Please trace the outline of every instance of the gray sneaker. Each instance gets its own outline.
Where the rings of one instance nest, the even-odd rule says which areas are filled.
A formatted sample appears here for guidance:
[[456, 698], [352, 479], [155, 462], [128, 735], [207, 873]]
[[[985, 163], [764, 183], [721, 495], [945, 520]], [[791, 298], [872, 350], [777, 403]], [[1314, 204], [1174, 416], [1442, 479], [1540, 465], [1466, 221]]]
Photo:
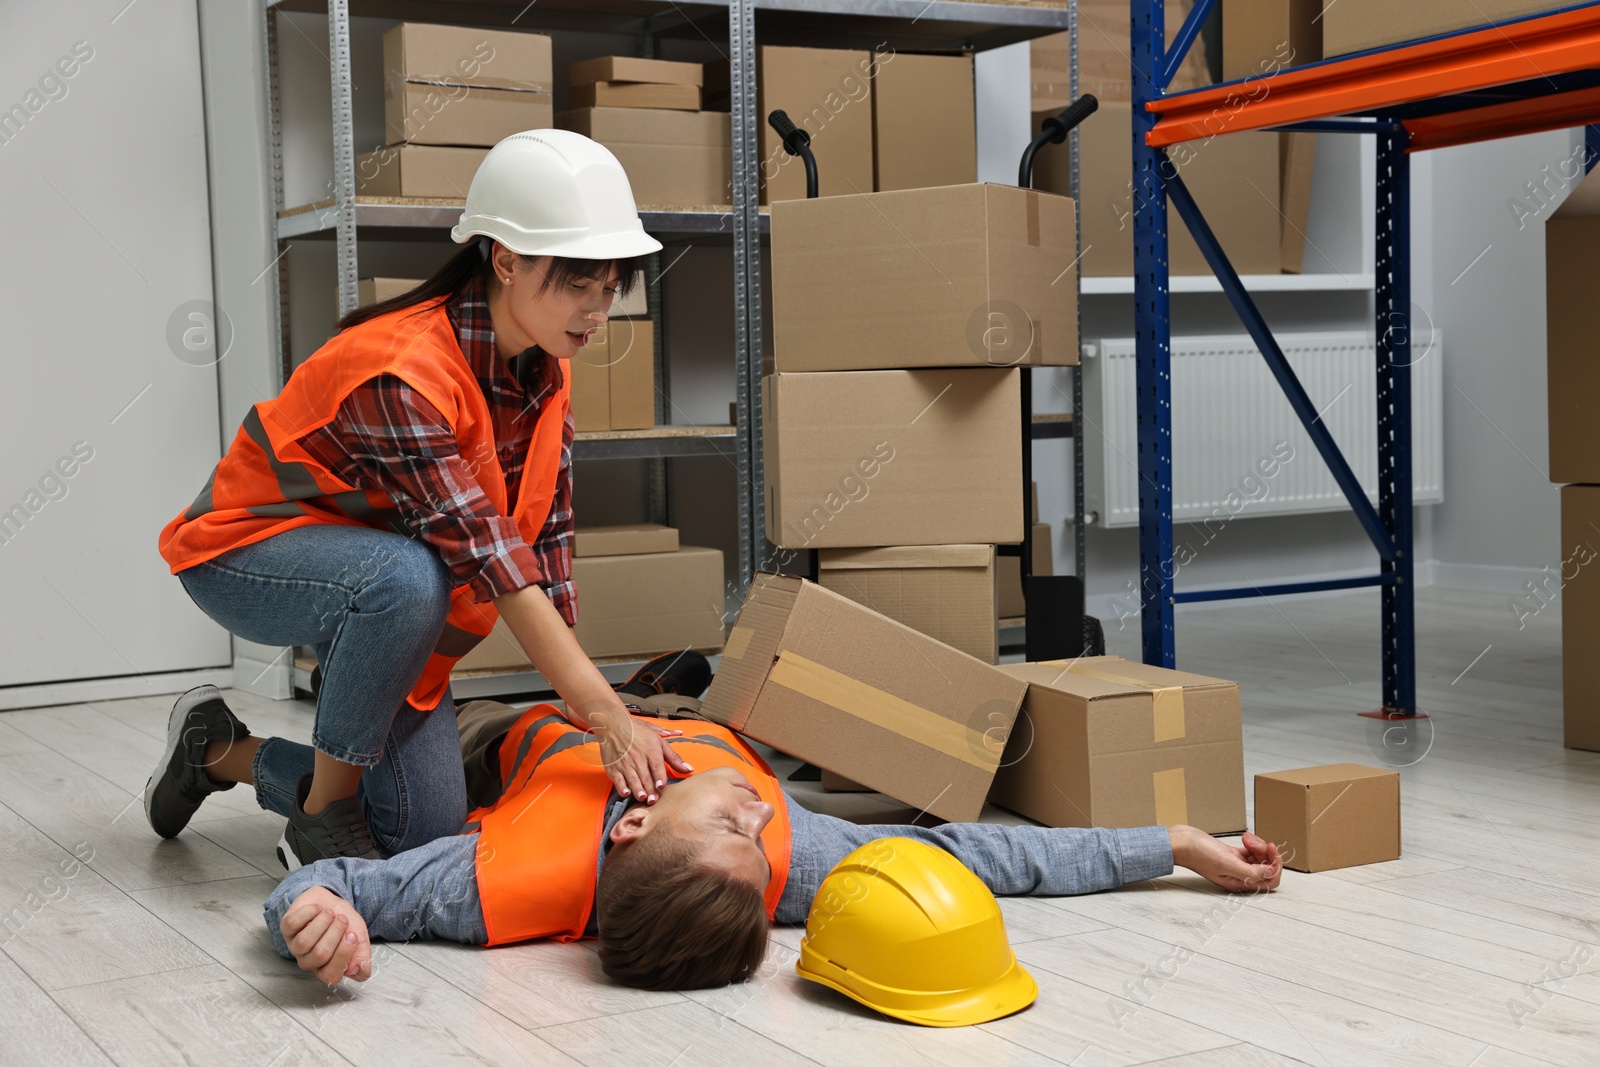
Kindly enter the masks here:
[[152, 828], [163, 838], [173, 838], [185, 827], [206, 797], [215, 792], [233, 788], [233, 782], [219, 783], [211, 780], [204, 768], [206, 746], [212, 740], [240, 740], [250, 734], [225, 703], [217, 686], [203, 685], [184, 693], [175, 703], [169, 717], [169, 730], [166, 747], [146, 785], [144, 796], [146, 814]]
[[353, 797], [331, 803], [315, 817], [305, 814], [303, 805], [311, 786], [312, 776], [307, 774], [298, 783], [296, 801], [277, 848], [278, 859], [289, 872], [321, 859], [344, 857], [375, 859], [382, 858], [364, 815], [359, 799]]

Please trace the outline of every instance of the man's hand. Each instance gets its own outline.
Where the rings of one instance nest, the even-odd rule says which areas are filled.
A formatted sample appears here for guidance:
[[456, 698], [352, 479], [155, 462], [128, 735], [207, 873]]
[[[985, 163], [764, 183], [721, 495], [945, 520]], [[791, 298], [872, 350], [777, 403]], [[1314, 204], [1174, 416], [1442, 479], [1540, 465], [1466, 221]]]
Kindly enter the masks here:
[[1243, 834], [1242, 847], [1230, 846], [1193, 826], [1178, 825], [1169, 828], [1175, 864], [1192, 870], [1225, 889], [1233, 892], [1258, 891], [1277, 888], [1281, 879], [1282, 863], [1277, 846], [1249, 832]]
[[363, 919], [348, 902], [321, 886], [306, 890], [295, 899], [280, 921], [280, 931], [302, 970], [313, 972], [320, 981], [333, 986], [348, 976], [364, 982], [371, 974], [371, 949], [368, 931]]
[[619, 795], [630, 795], [651, 804], [656, 802], [667, 779], [667, 765], [685, 774], [694, 771], [665, 740], [669, 736], [678, 736], [681, 732], [638, 723], [621, 705], [615, 710], [590, 712], [587, 717], [590, 726], [599, 740], [603, 764]]

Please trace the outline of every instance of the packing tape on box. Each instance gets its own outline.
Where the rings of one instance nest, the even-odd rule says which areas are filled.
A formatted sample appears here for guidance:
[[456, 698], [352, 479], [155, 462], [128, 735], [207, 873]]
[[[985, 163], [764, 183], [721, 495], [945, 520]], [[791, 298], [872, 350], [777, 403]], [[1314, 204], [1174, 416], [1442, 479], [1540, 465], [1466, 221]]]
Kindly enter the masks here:
[[753, 634], [751, 629], [735, 625], [730, 631], [726, 640], [723, 655], [725, 659], [740, 659], [748, 647]]
[[1153, 739], [1156, 743], [1184, 738], [1186, 733], [1185, 710], [1182, 686], [1159, 686], [1141, 679], [1083, 665], [1075, 661], [1058, 660], [1049, 662], [1044, 665], [1064, 668], [1067, 672], [1094, 677], [1107, 681], [1151, 692], [1153, 696]]
[[768, 675], [768, 681], [919, 743], [926, 747], [986, 771], [994, 771], [999, 760], [983, 733], [789, 651], [783, 651]]
[[1152, 777], [1156, 824], [1166, 826], [1188, 823], [1185, 775], [1184, 769], [1180, 767], [1168, 770], [1153, 772]]

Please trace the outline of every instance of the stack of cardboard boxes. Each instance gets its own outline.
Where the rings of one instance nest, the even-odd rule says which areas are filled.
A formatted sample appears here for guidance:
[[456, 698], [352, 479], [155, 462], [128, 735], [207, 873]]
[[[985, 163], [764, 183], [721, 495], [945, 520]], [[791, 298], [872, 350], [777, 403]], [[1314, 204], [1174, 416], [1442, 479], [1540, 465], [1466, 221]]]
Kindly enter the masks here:
[[606, 56], [574, 64], [570, 70], [570, 110], [557, 117], [557, 125], [593, 138], [613, 151], [628, 173], [636, 202], [643, 208], [710, 208], [728, 205], [731, 168], [731, 121], [727, 112], [701, 110], [704, 69], [701, 64], [619, 56]]
[[[653, 524], [579, 528], [574, 537], [572, 576], [578, 592], [579, 620], [573, 631], [588, 657], [644, 656], [685, 649], [710, 651], [722, 646], [724, 607], [722, 552], [713, 548], [680, 546], [677, 529]], [[530, 663], [502, 619], [488, 637], [457, 663], [456, 671], [523, 669]]]
[[547, 35], [404, 22], [384, 33], [386, 145], [356, 159], [359, 195], [464, 199], [472, 178], [488, 149], [511, 133], [552, 126], [552, 41]]
[[777, 547], [818, 550], [822, 583], [990, 663], [996, 660], [995, 545], [1021, 541], [1024, 519], [1021, 455], [1020, 367], [1073, 365], [1078, 357], [1073, 268], [1074, 209], [1071, 199], [1008, 186], [970, 184], [776, 202], [772, 208], [774, 373], [763, 380], [767, 536]]
[[1560, 182], [1579, 182], [1545, 223], [1548, 360], [1549, 478], [1561, 488], [1561, 560], [1558, 573], [1528, 584], [1528, 594], [1511, 603], [1520, 623], [1560, 596], [1563, 651], [1564, 742], [1566, 747], [1600, 751], [1600, 587], [1600, 438], [1595, 435], [1595, 398], [1600, 395], [1600, 285], [1592, 266], [1593, 250], [1600, 239], [1600, 171], [1583, 178], [1584, 154], [1580, 149], [1557, 167]]

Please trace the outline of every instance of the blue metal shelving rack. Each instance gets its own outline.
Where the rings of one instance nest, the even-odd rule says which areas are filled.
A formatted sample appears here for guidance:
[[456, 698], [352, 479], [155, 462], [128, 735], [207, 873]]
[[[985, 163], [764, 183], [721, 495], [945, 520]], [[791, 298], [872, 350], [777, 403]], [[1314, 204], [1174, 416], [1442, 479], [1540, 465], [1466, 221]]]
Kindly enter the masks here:
[[[1383, 719], [1416, 717], [1410, 353], [1410, 152], [1542, 130], [1585, 126], [1591, 168], [1600, 149], [1600, 3], [1570, 5], [1560, 11], [1274, 72], [1262, 93], [1240, 81], [1167, 96], [1165, 91], [1217, 2], [1198, 0], [1167, 51], [1163, 0], [1130, 0], [1133, 84], [1133, 161], [1142, 653], [1146, 663], [1172, 667], [1175, 659], [1174, 607], [1179, 603], [1376, 586], [1381, 588], [1382, 709], [1372, 714]], [[1178, 211], [1379, 554], [1379, 572], [1359, 578], [1189, 593], [1175, 590], [1172, 502], [1171, 357], [1168, 240], [1169, 205]], [[1376, 137], [1376, 373], [1378, 416], [1378, 503], [1369, 501], [1175, 169], [1168, 163], [1166, 145], [1252, 129], [1350, 133]]]

